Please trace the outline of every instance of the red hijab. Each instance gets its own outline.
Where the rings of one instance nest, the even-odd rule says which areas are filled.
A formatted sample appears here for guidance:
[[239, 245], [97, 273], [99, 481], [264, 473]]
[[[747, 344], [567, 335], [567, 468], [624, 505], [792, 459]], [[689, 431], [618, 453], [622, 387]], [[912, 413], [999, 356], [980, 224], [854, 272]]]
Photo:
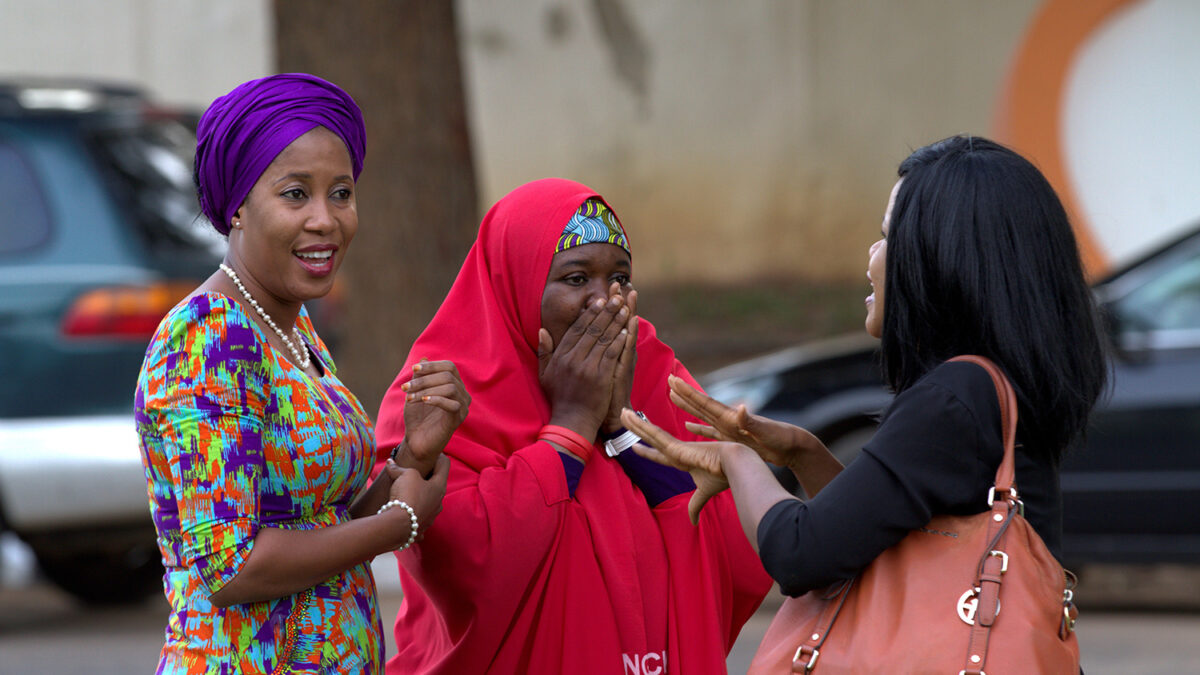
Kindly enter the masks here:
[[[412, 367], [422, 359], [454, 361], [472, 399], [469, 415], [446, 452], [476, 471], [503, 463], [511, 453], [536, 441], [539, 430], [550, 420], [550, 408], [539, 382], [536, 349], [542, 297], [557, 242], [565, 226], [584, 201], [600, 196], [583, 184], [550, 177], [518, 187], [493, 206], [483, 220], [479, 234], [442, 306], [414, 345], [398, 377], [386, 395], [378, 415], [377, 438], [381, 458], [402, 441], [404, 393], [398, 386], [411, 378]], [[691, 437], [682, 424], [682, 413], [668, 401], [666, 377], [676, 366], [675, 352], [657, 338], [652, 324], [639, 318], [637, 357], [631, 405], [677, 436]]]
[[[598, 451], [588, 461], [573, 496], [569, 493], [560, 455], [536, 437], [551, 413], [538, 379], [536, 349], [541, 301], [557, 240], [582, 202], [597, 195], [584, 185], [558, 178], [525, 184], [498, 202], [484, 218], [476, 241], [440, 310], [418, 340], [383, 402], [376, 427], [381, 462], [403, 438], [404, 393], [400, 388], [421, 358], [454, 361], [472, 399], [469, 413], [444, 450], [453, 461], [443, 509], [421, 543], [398, 556], [405, 597], [395, 624], [399, 653], [388, 662], [389, 673], [616, 673], [708, 675], [725, 672], [724, 659], [739, 630], [769, 588], [769, 580], [742, 532], [729, 494], [710, 501], [698, 528], [691, 525], [686, 512], [688, 494], [678, 495], [653, 508], [616, 461]], [[647, 321], [641, 319], [631, 405], [680, 438], [694, 438], [684, 427], [685, 415], [668, 401], [667, 374], [692, 379]]]

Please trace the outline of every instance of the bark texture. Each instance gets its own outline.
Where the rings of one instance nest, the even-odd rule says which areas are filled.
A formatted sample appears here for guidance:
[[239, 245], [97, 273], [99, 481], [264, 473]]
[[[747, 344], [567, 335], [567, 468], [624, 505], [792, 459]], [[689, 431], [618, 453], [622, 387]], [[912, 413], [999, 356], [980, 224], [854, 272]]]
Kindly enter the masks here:
[[435, 312], [453, 280], [476, 233], [478, 216], [476, 180], [473, 167], [454, 3], [413, 0], [276, 0], [274, 6], [278, 71], [307, 71], [336, 83], [350, 93], [363, 109], [367, 130], [367, 157], [357, 191], [360, 228], [339, 276], [339, 288], [316, 319], [322, 336], [331, 335], [340, 375], [374, 417], [384, 392], [402, 365], [411, 344]]

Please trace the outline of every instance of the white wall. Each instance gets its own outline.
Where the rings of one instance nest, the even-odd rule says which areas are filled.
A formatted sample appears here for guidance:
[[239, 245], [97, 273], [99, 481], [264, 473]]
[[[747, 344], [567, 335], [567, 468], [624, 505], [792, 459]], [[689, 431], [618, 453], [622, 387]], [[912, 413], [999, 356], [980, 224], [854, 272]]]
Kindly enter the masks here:
[[1116, 266], [1146, 251], [1200, 220], [1200, 39], [1200, 4], [1192, 0], [1149, 0], [1131, 5], [1102, 26], [1082, 49], [1071, 70], [1063, 108], [1064, 156], [1080, 206], [1102, 247]]
[[201, 107], [242, 81], [267, 74], [275, 61], [270, 0], [0, 0], [0, 78], [15, 75], [81, 76], [132, 82], [146, 86], [160, 101]]
[[608, 197], [628, 227], [641, 280], [728, 280], [779, 276], [862, 279], [868, 245], [875, 239], [897, 163], [918, 146], [961, 131], [987, 134], [1012, 53], [1039, 1], [945, 0], [811, 0], [784, 2], [765, 0], [533, 0], [499, 3], [488, 0], [459, 0], [473, 137], [485, 206], [524, 181], [553, 174], [582, 180]]
[[[726, 280], [778, 277], [862, 279], [868, 245], [876, 236], [896, 165], [911, 149], [956, 132], [987, 133], [1011, 55], [1040, 0], [904, 0], [741, 0], [457, 0], [475, 156], [484, 207], [523, 181], [554, 174], [586, 181], [611, 200], [631, 232], [640, 281]], [[133, 80], [145, 84], [164, 101], [203, 106], [241, 81], [266, 74], [273, 67], [272, 4], [266, 0], [0, 0], [0, 74], [70, 74]]]

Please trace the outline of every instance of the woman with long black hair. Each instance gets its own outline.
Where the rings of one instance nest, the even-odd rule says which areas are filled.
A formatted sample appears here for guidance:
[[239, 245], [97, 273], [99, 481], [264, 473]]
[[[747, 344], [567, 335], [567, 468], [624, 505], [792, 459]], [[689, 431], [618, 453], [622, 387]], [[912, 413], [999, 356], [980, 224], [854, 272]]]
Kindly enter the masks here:
[[[697, 514], [707, 497], [731, 487], [746, 536], [756, 545], [765, 567], [787, 595], [796, 596], [857, 575], [882, 553], [938, 515], [970, 515], [988, 510], [987, 496], [1003, 454], [998, 399], [989, 373], [974, 364], [947, 360], [966, 353], [983, 356], [998, 364], [1015, 387], [1018, 403], [1016, 478], [1027, 519], [1052, 554], [1061, 560], [1062, 505], [1058, 471], [1063, 454], [1080, 438], [1108, 376], [1094, 300], [1085, 281], [1076, 244], [1066, 213], [1048, 182], [1030, 162], [999, 144], [977, 137], [952, 137], [919, 149], [901, 163], [882, 223], [881, 238], [870, 247], [867, 276], [874, 292], [866, 299], [866, 332], [880, 339], [884, 378], [897, 395], [862, 454], [844, 470], [817, 438], [805, 430], [721, 404], [675, 378], [670, 383], [674, 402], [712, 425], [689, 427], [719, 443], [677, 442], [645, 421], [623, 414], [626, 425], [652, 442], [659, 451], [637, 446], [639, 452], [704, 477], [691, 508]], [[780, 486], [764, 460], [792, 469], [810, 499], [800, 500]]]

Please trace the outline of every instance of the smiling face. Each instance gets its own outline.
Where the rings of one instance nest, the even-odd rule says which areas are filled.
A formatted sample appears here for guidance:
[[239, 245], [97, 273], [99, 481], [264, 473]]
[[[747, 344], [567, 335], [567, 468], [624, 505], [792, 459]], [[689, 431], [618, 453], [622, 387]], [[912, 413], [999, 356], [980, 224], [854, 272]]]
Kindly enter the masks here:
[[316, 127], [295, 140], [278, 155], [262, 174], [233, 218], [234, 226], [230, 233], [228, 261], [238, 272], [251, 292], [261, 304], [297, 308], [302, 302], [327, 295], [358, 225], [352, 165], [348, 151], [339, 137], [323, 127]]
[[897, 193], [903, 178], [894, 185], [891, 191], [881, 226], [882, 238], [870, 246], [867, 276], [873, 291], [865, 300], [867, 315], [865, 321], [865, 327], [868, 334], [878, 339], [882, 336], [886, 268], [887, 236], [890, 229], [891, 219]]
[[541, 303], [541, 324], [550, 334], [554, 345], [558, 345], [566, 331], [590, 303], [599, 298], [607, 298], [611, 284], [615, 282], [619, 284], [621, 296], [626, 297], [633, 288], [631, 283], [632, 271], [631, 258], [625, 250], [617, 245], [604, 243], [595, 243], [576, 246], [555, 254], [552, 260]]

